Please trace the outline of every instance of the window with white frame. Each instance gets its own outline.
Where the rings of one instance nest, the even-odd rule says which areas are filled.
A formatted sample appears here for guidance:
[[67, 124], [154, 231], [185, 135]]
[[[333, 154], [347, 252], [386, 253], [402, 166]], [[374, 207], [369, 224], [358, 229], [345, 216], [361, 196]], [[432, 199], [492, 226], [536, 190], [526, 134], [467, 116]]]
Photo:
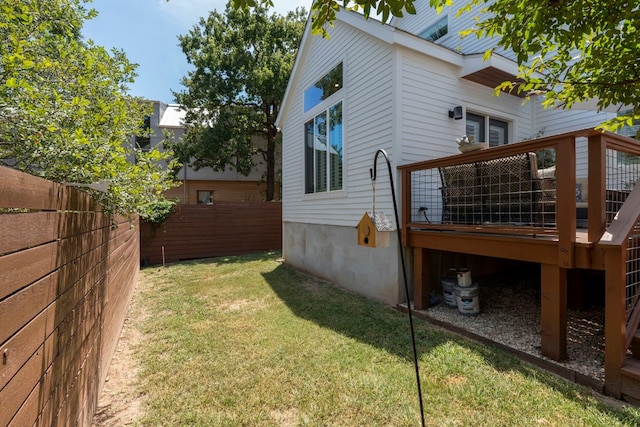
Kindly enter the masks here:
[[448, 34], [448, 16], [443, 16], [443, 17], [428, 27], [422, 32], [418, 36], [428, 41], [432, 41], [433, 42]]
[[343, 162], [342, 101], [339, 101], [305, 123], [305, 193], [319, 193], [331, 191], [342, 190], [343, 186]]
[[305, 121], [304, 130], [305, 193], [324, 193], [343, 189], [343, 101], [336, 98], [333, 94], [338, 93], [343, 86], [343, 65], [340, 63], [304, 92], [304, 111], [315, 115]]
[[334, 68], [320, 79], [312, 86], [304, 92], [304, 111], [305, 113], [321, 103], [330, 96], [340, 90], [343, 86], [343, 66], [341, 62]]
[[507, 144], [509, 141], [509, 123], [503, 120], [483, 115], [467, 112], [466, 115], [466, 135], [474, 135], [476, 142], [488, 142], [488, 146], [495, 146]]

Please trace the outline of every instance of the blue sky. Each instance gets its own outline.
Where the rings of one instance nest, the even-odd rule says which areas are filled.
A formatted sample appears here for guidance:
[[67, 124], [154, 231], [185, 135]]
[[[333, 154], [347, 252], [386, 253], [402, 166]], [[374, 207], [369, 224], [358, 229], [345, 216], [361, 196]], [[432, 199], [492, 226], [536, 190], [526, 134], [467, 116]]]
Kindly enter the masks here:
[[[113, 47], [124, 50], [130, 62], [138, 64], [136, 82], [129, 88], [132, 95], [170, 103], [175, 101], [171, 91], [181, 92], [184, 88], [179, 81], [190, 69], [185, 57], [178, 45], [178, 36], [186, 33], [212, 10], [224, 11], [226, 0], [147, 0], [94, 0], [88, 6], [99, 11], [97, 17], [85, 23], [83, 31], [85, 38], [94, 40], [95, 43], [109, 49]], [[274, 0], [274, 12], [283, 14], [298, 7], [304, 7], [309, 11], [312, 0]]]

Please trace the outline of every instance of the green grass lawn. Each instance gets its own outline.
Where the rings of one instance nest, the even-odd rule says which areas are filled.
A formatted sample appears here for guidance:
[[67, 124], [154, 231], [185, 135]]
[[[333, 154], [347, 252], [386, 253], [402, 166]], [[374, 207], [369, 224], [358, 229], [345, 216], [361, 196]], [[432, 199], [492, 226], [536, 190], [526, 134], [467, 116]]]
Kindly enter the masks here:
[[[135, 327], [142, 331], [144, 339], [135, 349], [142, 368], [138, 380], [138, 391], [145, 397], [142, 425], [237, 426], [419, 426], [420, 416], [407, 315], [299, 273], [278, 261], [278, 252], [184, 263], [164, 268], [151, 268], [141, 271], [141, 286], [132, 311]], [[545, 373], [498, 350], [470, 342], [415, 319], [426, 425], [435, 426], [590, 426], [640, 425], [640, 410], [608, 402], [588, 390]]]

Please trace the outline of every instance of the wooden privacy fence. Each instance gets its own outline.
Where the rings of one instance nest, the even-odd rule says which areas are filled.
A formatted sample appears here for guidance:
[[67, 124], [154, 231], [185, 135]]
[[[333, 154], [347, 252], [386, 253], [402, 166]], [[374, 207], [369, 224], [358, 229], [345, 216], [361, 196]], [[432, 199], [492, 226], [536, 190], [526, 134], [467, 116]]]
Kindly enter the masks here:
[[153, 264], [183, 260], [243, 254], [268, 250], [280, 250], [282, 246], [282, 206], [280, 202], [216, 202], [212, 205], [178, 205], [165, 222], [158, 226], [141, 222], [141, 258], [144, 263]]
[[61, 425], [90, 425], [129, 304], [139, 266], [139, 231], [137, 218], [109, 217], [101, 213], [98, 205], [84, 192], [9, 169], [0, 169], [0, 426]]

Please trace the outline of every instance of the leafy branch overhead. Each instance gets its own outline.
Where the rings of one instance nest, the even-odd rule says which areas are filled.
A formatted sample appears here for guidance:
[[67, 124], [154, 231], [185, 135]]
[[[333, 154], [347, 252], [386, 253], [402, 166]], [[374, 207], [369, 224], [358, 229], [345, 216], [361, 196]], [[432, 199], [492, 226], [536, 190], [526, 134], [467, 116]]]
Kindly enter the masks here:
[[132, 136], [140, 133], [150, 105], [126, 94], [127, 87], [136, 77], [135, 68], [120, 50], [109, 52], [82, 37], [83, 22], [97, 15], [95, 11], [85, 9], [83, 0], [4, 0], [0, 9], [0, 165], [11, 167], [55, 181], [88, 184], [100, 182], [109, 183], [106, 193], [97, 192], [104, 204], [104, 211], [135, 212], [141, 204], [159, 200], [162, 191], [171, 185], [173, 179], [161, 166], [171, 154], [153, 150], [144, 152], [132, 142]]
[[181, 80], [187, 91], [175, 94], [177, 100], [186, 110], [187, 131], [183, 142], [176, 147], [185, 162], [192, 158], [194, 168], [210, 167], [218, 172], [230, 167], [247, 176], [255, 167], [258, 160], [266, 165], [267, 200], [273, 200], [275, 192], [276, 166], [278, 134], [275, 123], [304, 28], [306, 13], [303, 9], [290, 12], [285, 16], [270, 13], [262, 6], [256, 7], [253, 13], [243, 10], [234, 10], [229, 3], [224, 13], [213, 11], [205, 18], [201, 18], [198, 24], [187, 34], [180, 36], [180, 45], [188, 61], [195, 69]]
[[[637, 5], [621, 0], [602, 1], [580, 0], [576, 1], [560, 0], [531, 1], [527, 0], [471, 0], [467, 1], [429, 0], [429, 5], [441, 11], [448, 7], [456, 7], [455, 17], [465, 13], [474, 13], [474, 27], [462, 32], [461, 36], [475, 36], [479, 38], [497, 37], [497, 47], [513, 52], [519, 67], [518, 81], [503, 82], [496, 92], [514, 90], [531, 95], [544, 95], [544, 106], [571, 108], [584, 101], [595, 100], [599, 109], [618, 108], [622, 113], [616, 119], [603, 123], [602, 128], [613, 131], [640, 119], [640, 30], [640, 10]], [[367, 18], [374, 9], [385, 23], [392, 17], [402, 17], [406, 13], [416, 13], [414, 0], [314, 0], [311, 12], [313, 33], [327, 35], [336, 18], [336, 13], [340, 7], [362, 11]], [[239, 9], [271, 4], [271, 0], [232, 0], [234, 7]], [[492, 55], [496, 49], [491, 49], [486, 56]]]

